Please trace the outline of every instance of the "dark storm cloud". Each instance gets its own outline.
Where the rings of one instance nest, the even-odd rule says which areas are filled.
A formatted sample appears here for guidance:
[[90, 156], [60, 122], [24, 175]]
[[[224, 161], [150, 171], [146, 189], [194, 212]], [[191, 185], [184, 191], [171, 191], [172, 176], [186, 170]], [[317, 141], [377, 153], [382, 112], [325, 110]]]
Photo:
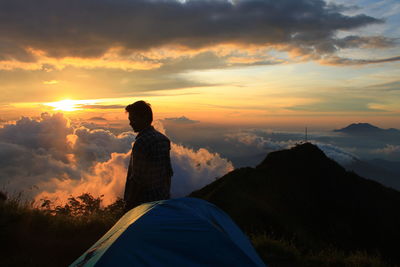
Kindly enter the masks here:
[[391, 41], [382, 37], [356, 37], [338, 39], [334, 36], [338, 30], [349, 30], [375, 23], [382, 23], [382, 20], [362, 14], [353, 16], [342, 14], [346, 7], [327, 3], [321, 0], [283, 0], [279, 1], [269, 0], [238, 0], [234, 1], [222, 0], [190, 0], [183, 3], [172, 0], [96, 0], [40, 0], [0, 0], [0, 60], [12, 58], [23, 61], [31, 61], [32, 57], [27, 49], [31, 48], [45, 51], [48, 56], [55, 57], [75, 56], [88, 58], [102, 56], [110, 47], [120, 47], [128, 54], [133, 51], [141, 51], [165, 45], [176, 44], [193, 49], [228, 43], [265, 45], [270, 46], [289, 46], [285, 49], [297, 48], [304, 54], [330, 54], [343, 47], [383, 46], [389, 45]]

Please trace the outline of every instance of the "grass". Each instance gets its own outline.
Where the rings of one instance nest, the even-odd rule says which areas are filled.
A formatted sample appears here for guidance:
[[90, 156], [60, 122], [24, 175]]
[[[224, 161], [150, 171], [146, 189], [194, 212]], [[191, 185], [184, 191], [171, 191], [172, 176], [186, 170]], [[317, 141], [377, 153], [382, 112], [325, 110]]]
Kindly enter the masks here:
[[262, 234], [248, 234], [254, 246], [264, 261], [272, 267], [300, 266], [315, 267], [385, 267], [390, 265], [384, 262], [379, 255], [372, 255], [362, 251], [345, 252], [334, 248], [322, 248], [319, 250], [310, 250], [296, 246], [294, 242], [279, 238], [264, 233]]
[[[1, 243], [0, 252], [0, 266], [67, 266], [82, 254], [110, 228], [114, 225], [123, 213], [123, 202], [119, 200], [110, 206], [102, 207], [101, 198], [95, 198], [88, 194], [83, 194], [77, 197], [71, 197], [68, 202], [62, 206], [54, 206], [51, 201], [45, 200], [39, 205], [35, 203], [23, 202], [19, 197], [9, 198], [0, 198], [0, 237]], [[334, 248], [325, 248], [318, 250], [297, 246], [293, 240], [289, 240], [264, 233], [259, 234], [247, 233], [254, 246], [263, 260], [271, 267], [302, 266], [318, 267], [323, 266], [340, 266], [357, 267], [366, 266], [373, 267], [390, 266], [383, 262], [379, 255], [371, 255], [361, 251], [349, 252], [340, 251]]]

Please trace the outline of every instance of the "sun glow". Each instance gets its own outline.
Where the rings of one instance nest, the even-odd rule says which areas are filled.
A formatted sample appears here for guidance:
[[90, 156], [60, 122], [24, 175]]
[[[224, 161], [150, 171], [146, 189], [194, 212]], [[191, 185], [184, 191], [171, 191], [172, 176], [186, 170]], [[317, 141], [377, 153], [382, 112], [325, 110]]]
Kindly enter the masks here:
[[54, 110], [65, 111], [73, 111], [82, 110], [84, 105], [93, 104], [94, 101], [90, 100], [74, 100], [66, 99], [61, 101], [45, 103], [45, 105], [50, 106], [54, 108]]

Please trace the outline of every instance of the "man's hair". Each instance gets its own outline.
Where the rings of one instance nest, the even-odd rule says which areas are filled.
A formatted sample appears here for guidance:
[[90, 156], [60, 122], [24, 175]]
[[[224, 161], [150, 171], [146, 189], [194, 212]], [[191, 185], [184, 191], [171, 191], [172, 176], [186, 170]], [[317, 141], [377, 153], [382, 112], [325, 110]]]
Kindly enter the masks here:
[[135, 103], [129, 105], [125, 107], [126, 112], [140, 116], [144, 118], [150, 123], [153, 121], [153, 115], [152, 111], [151, 106], [150, 104], [146, 102], [141, 100], [142, 101], [133, 102]]

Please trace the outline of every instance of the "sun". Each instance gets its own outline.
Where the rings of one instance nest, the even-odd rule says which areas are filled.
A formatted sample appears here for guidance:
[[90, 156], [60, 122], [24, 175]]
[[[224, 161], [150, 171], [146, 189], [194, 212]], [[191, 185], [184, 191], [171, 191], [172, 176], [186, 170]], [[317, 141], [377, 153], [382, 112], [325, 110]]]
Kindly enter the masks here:
[[60, 101], [47, 103], [44, 105], [50, 106], [54, 108], [54, 110], [67, 111], [74, 111], [79, 110], [77, 103], [73, 100], [66, 99]]
[[66, 99], [61, 101], [45, 103], [45, 105], [50, 106], [54, 108], [54, 110], [71, 112], [74, 111], [81, 110], [83, 109], [83, 105], [91, 104], [93, 101], [89, 100], [74, 100]]

